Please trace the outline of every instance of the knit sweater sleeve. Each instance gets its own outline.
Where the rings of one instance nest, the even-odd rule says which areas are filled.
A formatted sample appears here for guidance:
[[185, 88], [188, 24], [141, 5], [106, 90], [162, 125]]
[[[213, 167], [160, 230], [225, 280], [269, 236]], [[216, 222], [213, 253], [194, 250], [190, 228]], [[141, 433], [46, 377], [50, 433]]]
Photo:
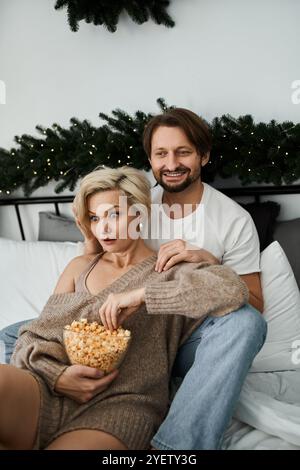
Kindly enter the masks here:
[[17, 342], [13, 355], [10, 362], [17, 367], [29, 370], [38, 374], [47, 384], [53, 393], [54, 392], [55, 382], [68, 366], [63, 346], [57, 343], [51, 342], [40, 337], [31, 331], [27, 330], [22, 332]]
[[206, 263], [185, 263], [183, 267], [177, 265], [178, 269], [174, 271], [174, 278], [169, 280], [151, 283], [145, 287], [145, 303], [146, 309], [149, 314], [177, 314], [196, 319], [209, 315], [216, 316], [223, 316], [239, 308], [248, 301], [249, 293], [247, 286], [243, 280], [229, 267], [220, 265], [209, 265]]
[[59, 377], [69, 365], [69, 361], [63, 343], [63, 328], [70, 320], [74, 319], [74, 315], [80, 309], [76, 307], [75, 299], [73, 300], [70, 293], [60, 295], [52, 295], [49, 299], [39, 317], [35, 320], [24, 325], [20, 330], [18, 339], [10, 362], [17, 367], [34, 372], [40, 376], [47, 384], [53, 393], [56, 382]]

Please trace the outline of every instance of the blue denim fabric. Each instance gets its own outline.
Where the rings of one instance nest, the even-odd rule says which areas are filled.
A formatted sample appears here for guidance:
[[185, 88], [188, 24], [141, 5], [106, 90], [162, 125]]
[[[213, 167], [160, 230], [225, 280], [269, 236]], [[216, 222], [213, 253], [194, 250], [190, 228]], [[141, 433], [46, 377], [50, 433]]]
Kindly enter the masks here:
[[31, 321], [33, 320], [28, 320], [20, 322], [8, 326], [0, 331], [0, 342], [2, 341], [4, 343], [5, 355], [5, 360], [7, 364], [9, 364], [11, 355], [12, 355], [15, 344], [18, 337], [18, 333], [21, 326], [26, 323]]
[[254, 358], [264, 343], [266, 337], [267, 325], [261, 314], [254, 308], [247, 304], [242, 308], [223, 317], [208, 317], [183, 345], [178, 352], [172, 375], [184, 378], [176, 393], [166, 417], [152, 441], [152, 446], [157, 449], [168, 450], [184, 450], [221, 449], [223, 435], [231, 419], [245, 379]]

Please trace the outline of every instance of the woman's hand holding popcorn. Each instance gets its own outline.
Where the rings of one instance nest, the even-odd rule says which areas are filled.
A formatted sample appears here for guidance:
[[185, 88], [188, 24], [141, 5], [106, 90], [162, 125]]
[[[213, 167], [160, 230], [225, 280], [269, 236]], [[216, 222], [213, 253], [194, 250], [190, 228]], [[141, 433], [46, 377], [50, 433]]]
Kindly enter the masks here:
[[134, 314], [145, 301], [145, 288], [141, 288], [130, 291], [116, 294], [113, 293], [109, 294], [106, 300], [103, 304], [99, 310], [99, 314], [104, 327], [112, 331], [118, 328], [130, 315]]
[[105, 376], [103, 372], [95, 368], [81, 365], [71, 365], [65, 369], [58, 379], [55, 385], [55, 391], [60, 394], [69, 398], [81, 404], [85, 403], [92, 399], [96, 395], [105, 390], [118, 375], [118, 369]]

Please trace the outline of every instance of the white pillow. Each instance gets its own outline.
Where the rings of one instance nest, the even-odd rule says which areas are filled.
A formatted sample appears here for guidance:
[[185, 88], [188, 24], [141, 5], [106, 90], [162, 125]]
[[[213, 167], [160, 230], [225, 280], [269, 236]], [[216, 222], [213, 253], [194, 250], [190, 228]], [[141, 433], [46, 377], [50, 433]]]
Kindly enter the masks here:
[[264, 303], [265, 309], [263, 315], [268, 324], [268, 329], [266, 341], [263, 347], [254, 360], [250, 372], [276, 371], [300, 369], [300, 361], [293, 361], [293, 353], [296, 347], [294, 342], [300, 340], [300, 293], [292, 269], [286, 256], [279, 243], [275, 241], [266, 248], [261, 254], [261, 279], [264, 298]]
[[16, 241], [0, 238], [0, 329], [10, 324], [20, 321], [33, 318], [38, 316], [55, 286], [60, 274], [71, 259], [77, 256], [77, 243], [65, 242], [54, 242]]

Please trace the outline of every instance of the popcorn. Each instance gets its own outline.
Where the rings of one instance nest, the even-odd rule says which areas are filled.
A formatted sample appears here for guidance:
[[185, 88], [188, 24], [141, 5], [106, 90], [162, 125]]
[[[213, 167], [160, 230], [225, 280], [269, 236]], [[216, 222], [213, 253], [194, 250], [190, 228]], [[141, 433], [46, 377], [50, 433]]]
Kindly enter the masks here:
[[70, 360], [71, 364], [79, 364], [97, 368], [107, 373], [111, 372], [120, 365], [125, 355], [131, 340], [131, 332], [120, 327], [112, 332], [96, 322], [88, 323], [87, 319], [84, 318], [78, 321], [74, 320], [71, 324], [64, 327], [63, 335], [66, 351]]

